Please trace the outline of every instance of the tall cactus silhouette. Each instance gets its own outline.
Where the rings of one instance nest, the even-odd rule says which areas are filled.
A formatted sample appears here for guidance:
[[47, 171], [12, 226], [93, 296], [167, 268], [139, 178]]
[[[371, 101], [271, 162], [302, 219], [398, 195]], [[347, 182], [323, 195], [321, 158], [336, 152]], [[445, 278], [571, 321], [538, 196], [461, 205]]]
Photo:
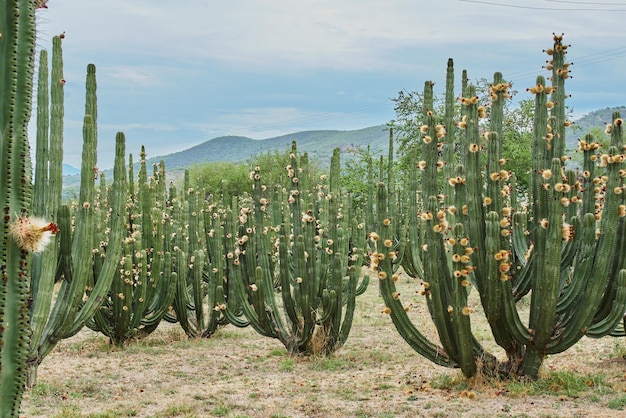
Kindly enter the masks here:
[[[551, 86], [540, 76], [529, 90], [535, 97], [533, 159], [528, 210], [520, 205], [514, 191], [514, 174], [507, 170], [501, 147], [503, 105], [510, 87], [497, 72], [489, 92], [491, 97], [490, 124], [479, 122], [488, 111], [480, 105], [473, 86], [466, 87], [461, 98], [462, 112], [457, 124], [461, 132], [458, 138], [441, 132], [453, 132], [448, 113], [442, 122], [432, 113], [432, 82], [425, 83], [425, 112], [419, 167], [424, 210], [410, 213], [408, 254], [402, 259], [406, 271], [422, 280], [427, 305], [439, 335], [439, 344], [429, 341], [413, 324], [397, 294], [394, 281], [383, 279], [392, 272], [391, 261], [383, 257], [377, 267], [386, 274], [380, 281], [381, 292], [395, 326], [406, 341], [417, 351], [437, 364], [460, 368], [466, 376], [474, 376], [479, 370], [490, 375], [537, 377], [545, 356], [567, 350], [584, 336], [599, 337], [610, 334], [622, 318], [626, 305], [626, 258], [623, 251], [624, 206], [622, 118], [614, 114], [610, 149], [601, 154], [590, 136], [579, 144], [586, 158], [581, 178], [566, 170], [564, 153], [565, 129], [565, 83], [570, 73], [565, 57], [568, 46], [562, 43], [562, 35], [554, 35], [554, 47], [547, 51], [550, 56]], [[471, 329], [472, 308], [468, 302], [469, 289], [475, 286], [495, 341], [506, 353], [507, 361], [500, 361], [481, 346]], [[516, 302], [530, 292], [529, 321], [522, 320]], [[384, 220], [387, 190], [381, 183], [378, 192], [379, 217]], [[417, 196], [418, 173], [411, 173], [410, 197]], [[452, 158], [443, 141], [460, 150], [452, 160], [439, 160]], [[381, 240], [390, 239], [391, 231], [383, 227], [378, 231]], [[455, 165], [454, 171], [444, 170], [444, 178], [437, 169], [445, 163]], [[439, 193], [445, 181], [447, 194]], [[417, 209], [413, 201], [409, 210]]]

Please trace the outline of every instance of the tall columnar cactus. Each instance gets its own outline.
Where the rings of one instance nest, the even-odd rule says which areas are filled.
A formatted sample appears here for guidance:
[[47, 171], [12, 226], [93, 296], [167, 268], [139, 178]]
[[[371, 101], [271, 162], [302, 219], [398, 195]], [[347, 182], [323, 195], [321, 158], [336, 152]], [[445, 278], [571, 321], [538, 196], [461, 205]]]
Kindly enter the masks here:
[[[102, 305], [86, 325], [92, 330], [101, 332], [110, 338], [111, 343], [121, 346], [128, 340], [142, 338], [153, 332], [158, 326], [173, 302], [176, 289], [177, 273], [172, 269], [173, 265], [171, 253], [164, 250], [165, 242], [170, 239], [164, 232], [169, 226], [170, 221], [165, 203], [165, 189], [163, 185], [165, 178], [164, 163], [148, 181], [145, 157], [145, 151], [142, 147], [139, 191], [136, 196], [128, 193], [126, 207], [126, 234], [124, 241], [123, 257], [110, 289]], [[100, 241], [96, 262], [100, 257], [105, 258], [109, 243], [104, 236]], [[99, 212], [108, 212], [106, 200], [101, 198]], [[101, 195], [106, 196], [108, 192], [103, 181], [100, 191]]]
[[[125, 139], [122, 133], [117, 134], [114, 176], [107, 213], [101, 216], [97, 214], [95, 191], [97, 135], [96, 120], [96, 70], [93, 64], [87, 65], [85, 114], [83, 128], [83, 148], [81, 174], [81, 188], [76, 213], [72, 221], [69, 206], [61, 205], [62, 160], [63, 138], [63, 87], [65, 83], [62, 68], [61, 37], [53, 37], [52, 65], [50, 87], [49, 138], [46, 134], [45, 81], [43, 77], [45, 62], [41, 62], [40, 81], [37, 146], [35, 187], [44, 197], [38, 195], [33, 201], [33, 211], [41, 216], [56, 218], [61, 231], [55, 244], [33, 257], [31, 286], [33, 299], [30, 311], [33, 335], [28, 356], [28, 369], [27, 382], [29, 386], [35, 383], [38, 366], [60, 340], [70, 337], [77, 333], [94, 314], [103, 301], [121, 259], [124, 225], [124, 208], [127, 188], [125, 168]], [[103, 258], [94, 259], [100, 241], [109, 243]], [[104, 219], [108, 229], [103, 229], [102, 235], [96, 239], [96, 223]], [[61, 284], [57, 295], [53, 291], [54, 282], [60, 280]]]
[[[279, 339], [290, 353], [327, 354], [341, 347], [347, 338], [351, 327], [356, 297], [364, 291], [367, 285], [367, 278], [358, 284], [365, 237], [364, 227], [350, 223], [339, 186], [339, 151], [335, 150], [332, 161], [329, 188], [305, 189], [299, 180], [307, 174], [298, 169], [298, 161], [294, 144], [291, 161], [287, 169], [291, 184], [286, 204], [272, 205], [258, 167], [251, 173], [254, 179], [254, 195], [250, 204], [242, 204], [239, 214], [229, 217], [226, 228], [229, 296], [238, 298], [245, 320], [227, 308], [225, 312], [232, 324], [240, 326], [249, 324], [262, 335]], [[281, 225], [270, 225], [265, 212], [279, 210], [283, 210]], [[278, 231], [278, 242], [269, 241], [273, 230]]]
[[[212, 336], [220, 326], [229, 324], [223, 313], [225, 296], [217, 293], [227, 291], [225, 280], [225, 263], [224, 208], [204, 200], [205, 192], [189, 187], [189, 171], [185, 175], [185, 190], [182, 194], [182, 199], [170, 198], [170, 204], [176, 209], [171, 211], [178, 214], [173, 223], [176, 230], [171, 241], [176, 270], [179, 278], [176, 287], [176, 293], [173, 304], [173, 310], [164, 317], [168, 322], [178, 322], [188, 336], [192, 338], [206, 338]], [[229, 303], [231, 310], [237, 311], [235, 300], [231, 299]], [[175, 194], [175, 190], [170, 188], [171, 193]]]
[[[391, 260], [383, 256], [378, 264], [381, 292], [396, 328], [415, 350], [438, 364], [461, 368], [465, 376], [473, 376], [480, 369], [489, 375], [538, 377], [544, 357], [567, 350], [584, 336], [599, 337], [610, 334], [622, 318], [626, 305], [626, 258], [624, 254], [624, 167], [622, 118], [614, 114], [610, 149], [598, 154], [599, 147], [588, 137], [579, 144], [585, 157], [584, 170], [580, 178], [564, 168], [564, 128], [567, 124], [564, 109], [564, 81], [570, 76], [562, 36], [555, 35], [550, 54], [551, 86], [541, 76], [529, 90], [535, 97], [533, 161], [528, 208], [514, 206], [518, 200], [512, 197], [514, 173], [509, 172], [501, 149], [502, 103], [507, 98], [509, 86], [497, 72], [490, 88], [491, 118], [487, 131], [481, 132], [480, 118], [486, 116], [486, 109], [480, 107], [474, 88], [468, 85], [461, 99], [463, 111], [458, 126], [462, 132], [458, 138], [437, 135], [442, 129], [434, 114], [426, 113], [420, 163], [424, 211], [410, 213], [408, 256], [404, 260], [406, 271], [420, 278], [429, 311], [438, 331], [440, 344], [429, 341], [412, 323], [397, 294], [394, 281], [386, 279], [392, 273]], [[469, 288], [475, 286], [496, 343], [504, 349], [508, 359], [501, 361], [485, 350], [471, 331], [472, 308], [468, 302]], [[453, 176], [442, 177], [437, 170], [442, 142], [458, 142], [459, 155]], [[516, 302], [529, 293], [529, 320], [524, 322]], [[447, 182], [453, 194], [442, 200], [438, 197], [442, 181]], [[412, 173], [410, 197], [417, 195], [418, 173]], [[385, 207], [386, 188], [380, 184], [378, 205]], [[378, 245], [391, 237], [391, 232], [382, 226]], [[424, 97], [430, 97], [433, 85], [426, 82]], [[378, 214], [384, 220], [384, 210]]]
[[0, 102], [0, 200], [3, 207], [0, 252], [0, 416], [18, 416], [25, 381], [28, 347], [31, 333], [28, 312], [30, 272], [28, 268], [29, 252], [41, 250], [42, 237], [53, 231], [52, 225], [30, 217], [31, 197], [31, 169], [29, 145], [27, 131], [32, 109], [31, 99], [33, 88], [35, 33], [35, 3], [31, 1], [1, 0], [0, 6], [0, 83], [2, 87]]

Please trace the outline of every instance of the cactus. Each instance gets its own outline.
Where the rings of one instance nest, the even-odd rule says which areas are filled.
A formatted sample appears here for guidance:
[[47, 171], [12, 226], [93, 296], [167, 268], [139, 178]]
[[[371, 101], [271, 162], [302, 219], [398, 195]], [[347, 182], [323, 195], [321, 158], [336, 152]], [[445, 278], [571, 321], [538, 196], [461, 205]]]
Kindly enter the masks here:
[[[213, 335], [218, 328], [228, 324], [221, 307], [225, 296], [217, 293], [226, 290], [224, 253], [225, 251], [223, 217], [224, 209], [204, 201], [205, 191], [190, 187], [189, 171], [185, 171], [185, 191], [182, 195], [182, 200], [174, 197], [176, 190], [170, 186], [171, 197], [170, 201], [177, 216], [173, 216], [176, 230], [172, 243], [175, 253], [175, 267], [179, 277], [172, 309], [164, 318], [170, 322], [178, 322], [189, 338], [207, 338]], [[230, 303], [232, 310], [237, 311], [236, 306]], [[196, 184], [202, 184], [201, 178]]]
[[[342, 346], [347, 338], [352, 324], [356, 296], [365, 291], [368, 281], [367, 277], [358, 284], [363, 256], [365, 233], [364, 227], [349, 223], [349, 207], [341, 207], [344, 201], [339, 186], [339, 149], [335, 150], [332, 160], [329, 187], [309, 190], [301, 186], [313, 180], [306, 180], [306, 170], [299, 170], [295, 142], [292, 146], [291, 163], [287, 169], [291, 184], [286, 205], [268, 201], [267, 189], [261, 182], [260, 168], [256, 167], [251, 174], [254, 179], [254, 195], [250, 203], [242, 202], [239, 215], [234, 213], [227, 218], [226, 231], [229, 297], [238, 299], [244, 318], [226, 307], [225, 312], [230, 322], [238, 326], [250, 325], [262, 335], [279, 339], [291, 354], [329, 354]], [[282, 209], [281, 225], [268, 225], [265, 212], [275, 212]], [[278, 231], [278, 242], [271, 242], [272, 231]]]
[[[564, 167], [565, 92], [564, 81], [570, 76], [562, 36], [555, 35], [550, 64], [552, 85], [547, 85], [541, 75], [529, 90], [535, 97], [533, 162], [528, 210], [514, 206], [518, 200], [512, 197], [514, 175], [507, 170], [501, 151], [502, 107], [510, 86], [496, 72], [490, 91], [492, 101], [488, 131], [481, 135], [479, 118], [486, 117], [486, 110], [480, 107], [473, 85], [463, 90], [462, 105], [461, 134], [458, 139], [451, 135], [443, 136], [448, 144], [458, 140], [459, 155], [447, 164], [456, 164], [453, 176], [438, 174], [439, 152], [443, 139], [433, 140], [442, 129], [452, 132], [448, 115], [440, 125], [432, 112], [425, 113], [424, 138], [421, 148], [421, 190], [424, 197], [424, 210], [415, 216], [416, 202], [409, 202], [409, 244], [403, 262], [406, 272], [422, 279], [428, 309], [438, 331], [440, 344], [431, 342], [414, 326], [397, 295], [394, 281], [381, 278], [380, 289], [394, 324], [404, 339], [418, 352], [437, 364], [460, 368], [468, 378], [481, 371], [489, 375], [538, 377], [545, 356], [565, 351], [585, 336], [596, 338], [612, 333], [622, 318], [626, 302], [626, 259], [623, 254], [624, 203], [622, 174], [624, 162], [621, 117], [613, 115], [611, 146], [606, 154], [594, 155], [598, 148], [589, 137], [579, 145], [585, 156], [585, 170], [580, 179]], [[483, 348], [471, 331], [471, 309], [468, 305], [469, 289], [475, 286], [495, 341], [506, 352], [507, 360], [502, 362]], [[530, 292], [530, 314], [527, 324], [521, 319], [516, 302]], [[377, 204], [386, 209], [386, 187], [380, 183]], [[391, 261], [384, 257], [377, 267], [388, 276], [392, 271]], [[418, 191], [418, 174], [411, 173], [410, 197]], [[439, 192], [443, 180], [447, 182], [452, 193], [442, 199]], [[379, 230], [380, 241], [391, 238], [392, 232], [384, 227]], [[432, 95], [432, 83], [426, 82], [424, 94], [425, 100]], [[481, 157], [485, 150], [487, 166], [483, 173]], [[448, 148], [444, 148], [444, 158], [451, 158]], [[379, 218], [384, 219], [384, 211], [379, 210]]]
[[[128, 221], [121, 266], [115, 274], [112, 285], [102, 305], [86, 325], [92, 330], [101, 332], [109, 338], [112, 344], [121, 346], [128, 340], [142, 338], [154, 332], [172, 304], [176, 290], [177, 274], [172, 269], [173, 263], [171, 253], [164, 250], [165, 242], [170, 239], [163, 233], [170, 221], [165, 204], [165, 188], [163, 184], [165, 177], [164, 164], [160, 165], [148, 182], [144, 148], [142, 146], [139, 180], [139, 194], [127, 195], [126, 213], [125, 217]], [[96, 260], [105, 257], [108, 243], [102, 239]], [[101, 199], [99, 212], [107, 212], [106, 199]], [[106, 197], [107, 190], [103, 181], [99, 192]], [[128, 158], [132, 165], [132, 155]]]
[[[96, 312], [109, 288], [121, 256], [124, 221], [123, 216], [126, 188], [124, 135], [117, 134], [114, 179], [107, 213], [98, 218], [95, 196], [95, 183], [97, 138], [96, 117], [96, 88], [95, 67], [92, 63], [87, 66], [85, 115], [83, 129], [83, 147], [80, 196], [72, 226], [70, 207], [61, 204], [63, 99], [63, 84], [61, 38], [57, 35], [53, 40], [52, 63], [50, 92], [49, 139], [46, 134], [45, 81], [43, 77], [45, 60], [42, 60], [40, 71], [40, 103], [38, 123], [37, 148], [36, 165], [34, 189], [38, 191], [33, 202], [33, 212], [57, 220], [61, 231], [54, 245], [33, 257], [31, 285], [33, 302], [30, 311], [33, 335], [28, 356], [27, 386], [35, 384], [38, 366], [60, 340], [74, 336]], [[109, 232], [96, 240], [96, 221], [106, 219]], [[108, 243], [104, 257], [94, 261], [94, 251], [100, 241]], [[53, 289], [54, 282], [59, 280], [61, 284], [58, 294], [54, 298]], [[49, 153], [42, 152], [47, 148]]]
[[3, 215], [1, 236], [0, 287], [0, 398], [0, 416], [18, 416], [26, 377], [26, 364], [30, 337], [29, 308], [29, 253], [35, 250], [41, 250], [42, 238], [53, 231], [52, 224], [47, 225], [29, 216], [32, 190], [30, 153], [27, 130], [31, 115], [34, 66], [35, 28], [35, 3], [31, 1], [1, 0], [0, 6], [0, 83], [2, 90], [0, 101], [0, 197], [3, 208]]

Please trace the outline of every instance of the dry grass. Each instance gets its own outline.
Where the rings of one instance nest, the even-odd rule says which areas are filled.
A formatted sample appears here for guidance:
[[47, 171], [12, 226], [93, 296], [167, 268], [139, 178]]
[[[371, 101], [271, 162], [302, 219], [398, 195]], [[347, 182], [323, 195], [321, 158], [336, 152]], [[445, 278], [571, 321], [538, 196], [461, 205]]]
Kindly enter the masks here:
[[[188, 340], [178, 326], [163, 323], [154, 334], [121, 350], [109, 346], [106, 338], [87, 330], [59, 345], [40, 367], [38, 384], [26, 394], [21, 414], [26, 417], [327, 417], [443, 417], [456, 416], [479, 417], [565, 417], [626, 416], [626, 364], [623, 358], [626, 348], [623, 339], [584, 340], [565, 353], [549, 358], [543, 371], [543, 378], [534, 383], [491, 382], [478, 378], [468, 382], [456, 371], [436, 366], [416, 354], [401, 338], [386, 315], [381, 313], [382, 304], [375, 282], [358, 301], [354, 325], [346, 345], [331, 357], [289, 357], [278, 340], [261, 337], [251, 329], [240, 329], [230, 326], [220, 330], [210, 339]], [[436, 335], [420, 297], [414, 296], [404, 300], [414, 304], [412, 311], [416, 323], [430, 336]], [[495, 350], [478, 306], [473, 318], [476, 336]], [[400, 284], [402, 295], [414, 295], [419, 286], [415, 282]]]

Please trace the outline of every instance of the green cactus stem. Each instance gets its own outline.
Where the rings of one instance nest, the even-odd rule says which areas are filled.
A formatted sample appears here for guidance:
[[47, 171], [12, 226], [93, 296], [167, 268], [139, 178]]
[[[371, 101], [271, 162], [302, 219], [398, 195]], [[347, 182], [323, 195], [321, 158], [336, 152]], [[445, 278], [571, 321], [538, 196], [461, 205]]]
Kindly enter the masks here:
[[[225, 263], [224, 208], [204, 200], [205, 191], [189, 187], [189, 172], [186, 171], [186, 186], [182, 201], [171, 199], [171, 203], [176, 209], [171, 213], [178, 213], [174, 220], [177, 231], [172, 241], [178, 276], [177, 288], [172, 310], [165, 317], [166, 321], [179, 324], [190, 338], [207, 338], [213, 335], [218, 328], [229, 324], [223, 312], [226, 306], [224, 291], [228, 292], [228, 286], [225, 282]], [[238, 311], [233, 299], [228, 298], [231, 310]], [[196, 184], [203, 184], [200, 179]], [[169, 192], [174, 192], [171, 187]], [[214, 200], [213, 196], [208, 200]]]
[[[3, 208], [0, 253], [0, 369], [0, 417], [18, 416], [26, 378], [26, 363], [30, 338], [29, 307], [29, 254], [34, 248], [39, 249], [43, 232], [40, 225], [30, 216], [32, 185], [30, 154], [27, 130], [31, 115], [34, 67], [35, 29], [35, 3], [31, 1], [1, 0], [0, 6], [0, 83], [2, 90], [0, 101], [0, 201]], [[26, 237], [35, 232], [34, 243]]]
[[[173, 302], [176, 289], [177, 275], [173, 268], [171, 252], [163, 250], [168, 239], [163, 232], [170, 221], [165, 203], [166, 192], [162, 184], [165, 179], [165, 168], [163, 163], [148, 180], [145, 157], [145, 150], [142, 146], [138, 191], [137, 195], [128, 193], [126, 197], [126, 230], [121, 268], [116, 272], [110, 289], [101, 306], [86, 324], [90, 329], [100, 332], [109, 337], [111, 343], [121, 347], [127, 340], [143, 338], [152, 333], [158, 326]], [[100, 243], [96, 259], [105, 257], [109, 243], [107, 237], [103, 236], [100, 240], [95, 241]], [[106, 204], [106, 199], [101, 199], [99, 211], [107, 214], [109, 209]], [[107, 188], [99, 190], [101, 195], [106, 196], [108, 192]]]
[[[37, 289], [30, 312], [33, 330], [33, 338], [28, 356], [27, 385], [32, 386], [36, 381], [37, 368], [59, 341], [75, 335], [93, 316], [104, 300], [118, 267], [122, 252], [124, 224], [124, 211], [127, 187], [125, 167], [125, 137], [120, 132], [116, 137], [116, 150], [113, 183], [108, 197], [109, 205], [105, 215], [97, 214], [95, 184], [97, 171], [96, 162], [97, 137], [96, 122], [93, 115], [97, 114], [95, 66], [91, 64], [87, 66], [86, 88], [86, 110], [92, 113], [85, 114], [83, 128], [83, 148], [81, 174], [81, 185], [77, 210], [72, 223], [69, 207], [61, 204], [63, 100], [62, 55], [60, 37], [54, 37], [53, 42], [52, 66], [50, 90], [50, 119], [49, 154], [37, 154], [37, 166], [47, 167], [47, 175], [36, 176], [35, 190], [46, 190], [46, 200], [43, 206], [34, 201], [34, 209], [57, 219], [63, 233], [59, 234], [58, 243], [34, 258], [41, 257], [42, 261], [33, 263], [31, 287]], [[98, 242], [107, 242], [106, 253], [96, 261], [93, 256], [98, 252]], [[38, 144], [38, 150], [46, 147], [46, 137], [43, 133], [37, 137], [44, 144]], [[62, 280], [58, 294], [54, 298], [53, 283]], [[108, 235], [96, 238], [96, 230], [106, 231], [108, 227]], [[106, 227], [97, 226], [104, 218]], [[39, 167], [35, 173], [43, 169]]]

